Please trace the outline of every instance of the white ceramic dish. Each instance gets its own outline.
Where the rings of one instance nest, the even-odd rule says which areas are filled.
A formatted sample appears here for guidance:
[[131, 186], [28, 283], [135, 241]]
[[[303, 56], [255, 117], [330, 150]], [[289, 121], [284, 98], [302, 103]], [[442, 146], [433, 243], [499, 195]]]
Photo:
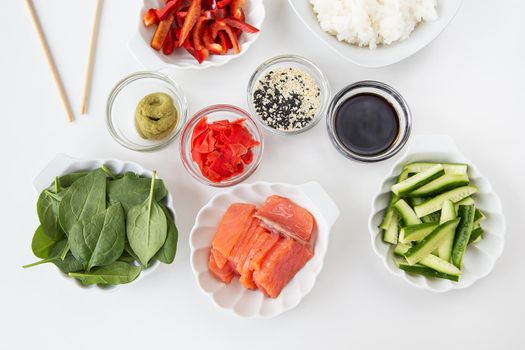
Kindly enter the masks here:
[[[118, 174], [129, 171], [132, 171], [142, 176], [152, 177], [152, 171], [144, 168], [137, 163], [124, 161], [113, 159], [106, 159], [86, 160], [76, 159], [63, 154], [58, 154], [42, 171], [33, 181], [33, 187], [38, 194], [52, 183], [57, 175], [59, 176], [74, 172], [95, 170], [104, 164], [114, 173]], [[60, 276], [84, 289], [90, 290], [107, 291], [117, 289], [121, 285], [113, 286], [106, 286], [100, 287], [93, 285], [85, 286], [75, 279], [69, 277], [61, 272], [57, 268], [57, 272]], [[139, 276], [133, 281], [125, 285], [129, 285], [137, 282], [153, 272], [160, 264], [157, 260], [149, 267], [141, 272]], [[173, 206], [173, 200], [169, 191], [164, 203], [174, 219], [176, 220], [176, 215]]]
[[[461, 154], [453, 141], [449, 136], [441, 135], [422, 135], [414, 137], [410, 143], [404, 156], [396, 162], [388, 176], [384, 178], [372, 203], [372, 210], [369, 220], [369, 228], [373, 250], [382, 260], [387, 269], [393, 274], [402, 278], [413, 286], [426, 289], [435, 292], [442, 292], [469, 287], [476, 281], [488, 275], [494, 267], [496, 261], [502, 253], [504, 245], [506, 226], [500, 200], [493, 190], [489, 182], [467, 158]], [[473, 196], [477, 206], [488, 218], [481, 223], [485, 233], [483, 240], [470, 246], [466, 251], [463, 263], [462, 274], [459, 282], [428, 278], [423, 276], [408, 274], [396, 266], [393, 257], [393, 246], [382, 241], [382, 230], [378, 228], [390, 198], [390, 189], [401, 171], [404, 164], [418, 161], [465, 163], [469, 165], [469, 175], [472, 184], [479, 188], [479, 192]]]
[[[218, 307], [229, 310], [240, 317], [263, 318], [271, 318], [295, 307], [312, 289], [316, 279], [322, 268], [324, 257], [326, 253], [331, 228], [340, 214], [338, 208], [321, 186], [315, 182], [311, 182], [301, 185], [293, 185], [278, 183], [257, 182], [253, 184], [242, 184], [214, 196], [198, 213], [195, 224], [190, 233], [191, 265], [200, 288]], [[252, 291], [244, 288], [236, 278], [229, 284], [222, 283], [211, 274], [208, 269], [208, 256], [213, 236], [223, 214], [232, 203], [241, 202], [253, 203], [260, 206], [268, 196], [273, 194], [281, 195], [288, 198], [310, 211], [316, 220], [316, 225], [313, 235], [317, 235], [314, 256], [295, 276], [276, 299], [266, 297], [258, 290]]]
[[336, 37], [325, 32], [321, 28], [309, 0], [288, 0], [291, 6], [297, 15], [310, 31], [329, 47], [342, 56], [353, 63], [363, 67], [372, 68], [387, 66], [400, 61], [414, 54], [426, 46], [436, 38], [446, 27], [452, 20], [461, 6], [463, 0], [439, 0], [437, 9], [439, 17], [436, 21], [430, 22], [425, 22], [417, 26], [408, 39], [388, 45], [382, 46], [378, 46], [375, 50], [371, 50], [367, 47], [359, 47], [343, 42], [338, 41]]
[[[241, 51], [238, 55], [231, 52], [225, 55], [211, 55], [200, 65], [185, 49], [176, 49], [173, 54], [167, 56], [160, 53], [150, 47], [150, 43], [155, 30], [154, 26], [147, 28], [143, 25], [143, 16], [146, 11], [151, 8], [158, 8], [162, 6], [163, 0], [143, 0], [144, 5], [137, 20], [137, 28], [128, 45], [130, 51], [139, 63], [149, 70], [157, 70], [168, 66], [183, 69], [201, 69], [220, 66], [225, 64], [231, 60], [244, 54], [259, 36], [260, 32], [253, 34], [243, 33], [239, 39], [239, 44]], [[263, 0], [249, 0], [244, 8], [246, 18], [246, 22], [261, 30], [265, 15], [265, 10]]]

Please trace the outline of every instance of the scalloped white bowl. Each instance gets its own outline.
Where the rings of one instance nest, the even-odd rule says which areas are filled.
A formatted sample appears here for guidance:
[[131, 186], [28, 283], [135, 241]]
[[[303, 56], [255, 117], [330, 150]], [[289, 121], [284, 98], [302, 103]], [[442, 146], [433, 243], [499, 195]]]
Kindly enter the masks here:
[[[435, 292], [445, 292], [455, 289], [461, 289], [469, 287], [476, 281], [488, 275], [492, 270], [496, 261], [502, 253], [504, 245], [506, 226], [500, 200], [493, 190], [489, 182], [471, 162], [463, 155], [459, 151], [452, 139], [445, 135], [422, 135], [414, 137], [403, 157], [396, 162], [388, 176], [384, 178], [372, 203], [372, 210], [369, 219], [369, 230], [371, 237], [372, 248], [381, 259], [388, 270], [393, 274], [402, 278], [413, 286], [426, 289]], [[479, 188], [479, 192], [473, 196], [478, 207], [488, 218], [481, 223], [484, 230], [484, 238], [479, 242], [470, 246], [465, 253], [461, 277], [459, 282], [431, 278], [407, 273], [396, 266], [393, 253], [394, 247], [382, 241], [382, 231], [379, 226], [390, 198], [390, 189], [401, 171], [404, 164], [417, 161], [464, 163], [469, 164], [469, 175], [472, 184]]]
[[[301, 185], [293, 185], [278, 183], [257, 182], [252, 184], [243, 184], [216, 195], [199, 211], [195, 224], [190, 233], [191, 265], [199, 287], [218, 307], [228, 310], [241, 317], [260, 318], [267, 318], [274, 317], [297, 306], [304, 296], [310, 292], [314, 285], [316, 279], [322, 268], [324, 257], [326, 253], [331, 228], [340, 214], [338, 208], [321, 186], [315, 182], [311, 182]], [[238, 278], [234, 278], [230, 284], [225, 284], [214, 277], [208, 269], [208, 256], [215, 231], [223, 215], [231, 204], [238, 202], [252, 203], [260, 206], [269, 195], [276, 194], [288, 198], [310, 211], [316, 220], [316, 226], [312, 235], [316, 238], [314, 256], [294, 277], [282, 291], [278, 298], [274, 299], [265, 296], [258, 290], [248, 290], [239, 283]]]
[[[241, 51], [238, 55], [230, 51], [227, 55], [211, 55], [200, 64], [184, 49], [177, 49], [170, 55], [166, 56], [155, 50], [149, 46], [155, 30], [154, 26], [147, 28], [143, 25], [142, 19], [146, 11], [150, 8], [158, 8], [162, 6], [163, 0], [144, 0], [144, 5], [137, 20], [137, 29], [128, 44], [129, 49], [138, 62], [146, 68], [150, 70], [157, 70], [168, 66], [183, 69], [204, 69], [210, 67], [222, 66], [231, 60], [244, 54], [257, 39], [259, 36], [260, 32], [252, 34], [243, 33], [239, 39], [239, 44]], [[244, 8], [246, 18], [246, 22], [261, 30], [265, 15], [265, 10], [263, 0], [249, 0]]]
[[[97, 169], [104, 164], [113, 172], [117, 174], [129, 171], [132, 171], [142, 176], [152, 177], [152, 171], [144, 168], [140, 165], [136, 163], [114, 159], [104, 159], [86, 160], [78, 159], [62, 154], [58, 154], [41, 172], [33, 181], [33, 187], [38, 194], [52, 183], [56, 176], [60, 176], [79, 171], [88, 171]], [[57, 269], [58, 274], [65, 279], [77, 285], [83, 289], [90, 290], [104, 291], [105, 292], [117, 289], [123, 285], [111, 286], [105, 286], [99, 287], [95, 285], [85, 286], [75, 279], [69, 277]], [[141, 272], [135, 280], [125, 285], [134, 284], [153, 272], [159, 267], [159, 262], [155, 261], [151, 266]], [[176, 214], [173, 205], [173, 198], [169, 192], [164, 200], [164, 204], [176, 221]]]
[[416, 53], [432, 42], [447, 27], [461, 7], [462, 0], [444, 1], [438, 1], [438, 19], [431, 22], [425, 22], [418, 25], [406, 40], [395, 42], [389, 45], [384, 45], [378, 46], [375, 50], [371, 50], [367, 47], [360, 47], [339, 41], [336, 37], [323, 31], [320, 26], [309, 0], [288, 0], [295, 13], [309, 30], [324, 43], [340, 55], [353, 63], [363, 67], [372, 68], [382, 67], [390, 65], [400, 61]]

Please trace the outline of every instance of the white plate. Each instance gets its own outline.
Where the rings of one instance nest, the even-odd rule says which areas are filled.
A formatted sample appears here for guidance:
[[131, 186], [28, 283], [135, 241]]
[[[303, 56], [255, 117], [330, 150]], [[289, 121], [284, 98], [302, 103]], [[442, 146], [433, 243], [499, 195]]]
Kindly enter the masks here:
[[[185, 49], [176, 49], [171, 55], [167, 56], [151, 48], [150, 43], [155, 30], [155, 26], [146, 28], [143, 23], [143, 17], [146, 11], [151, 8], [158, 8], [162, 6], [164, 0], [144, 0], [144, 5], [137, 20], [137, 29], [128, 45], [130, 51], [139, 63], [149, 70], [157, 70], [169, 66], [182, 69], [202, 69], [224, 65], [232, 59], [243, 55], [256, 40], [261, 32], [253, 34], [243, 33], [239, 39], [239, 44], [241, 51], [239, 54], [235, 54], [231, 51], [225, 55], [210, 55], [201, 65]], [[265, 15], [265, 9], [262, 0], [250, 0], [243, 9], [246, 17], [246, 22], [261, 30]]]
[[[216, 195], [199, 211], [195, 224], [190, 233], [191, 265], [200, 288], [220, 308], [227, 309], [239, 316], [245, 317], [262, 318], [274, 317], [298, 305], [302, 298], [310, 292], [321, 269], [327, 248], [331, 228], [339, 215], [338, 208], [321, 186], [315, 182], [311, 182], [301, 185], [293, 185], [278, 183], [257, 182], [253, 184], [243, 184]], [[231, 204], [238, 202], [252, 203], [259, 206], [273, 193], [290, 199], [311, 212], [317, 222], [313, 235], [317, 235], [313, 257], [295, 276], [282, 291], [278, 298], [274, 299], [264, 296], [262, 292], [245, 289], [239, 282], [235, 277], [230, 284], [225, 284], [214, 277], [208, 269], [208, 256], [211, 246], [211, 242], [221, 218]]]
[[[384, 178], [372, 203], [372, 212], [369, 219], [369, 228], [373, 250], [382, 260], [387, 269], [393, 274], [402, 278], [413, 286], [426, 289], [435, 292], [444, 292], [454, 289], [460, 289], [469, 287], [476, 281], [488, 275], [494, 267], [496, 261], [502, 253], [504, 245], [506, 226], [500, 200], [493, 190], [489, 182], [467, 158], [461, 154], [453, 141], [449, 136], [441, 135], [423, 135], [414, 137], [403, 157], [396, 162], [388, 176]], [[382, 219], [390, 198], [390, 189], [401, 172], [404, 164], [419, 161], [461, 163], [468, 163], [471, 183], [479, 188], [479, 192], [473, 196], [477, 206], [488, 218], [481, 223], [484, 230], [484, 238], [479, 242], [469, 246], [464, 257], [462, 272], [459, 282], [429, 278], [418, 275], [408, 274], [396, 266], [393, 255], [394, 246], [383, 242], [382, 237], [382, 230], [378, 228]]]
[[367, 47], [359, 47], [343, 42], [338, 41], [336, 37], [325, 32], [321, 28], [309, 0], [289, 0], [290, 5], [301, 20], [311, 32], [332, 49], [353, 63], [363, 67], [374, 68], [390, 65], [400, 61], [414, 54], [423, 48], [431, 42], [442, 32], [455, 16], [462, 4], [462, 0], [438, 0], [438, 20], [430, 22], [424, 22], [417, 26], [410, 36], [406, 40], [383, 46], [378, 46], [375, 50], [371, 50]]
[[[33, 181], [33, 187], [38, 194], [50, 185], [54, 180], [56, 176], [60, 176], [79, 171], [89, 171], [97, 169], [102, 165], [106, 165], [113, 173], [118, 174], [129, 171], [131, 171], [139, 175], [151, 177], [153, 171], [145, 169], [137, 163], [124, 161], [113, 159], [106, 159], [86, 160], [76, 159], [63, 154], [59, 154], [51, 161]], [[57, 268], [57, 272], [65, 279], [85, 289], [103, 291], [114, 290], [122, 285], [112, 286], [106, 286], [98, 287], [95, 285], [85, 286], [75, 279], [69, 277], [61, 272]], [[159, 266], [159, 262], [155, 261], [151, 266], [141, 272], [139, 276], [133, 281], [125, 285], [129, 285], [137, 282], [154, 271]], [[176, 215], [173, 206], [173, 199], [169, 192], [164, 201], [165, 205], [172, 215], [173, 219], [176, 220]]]

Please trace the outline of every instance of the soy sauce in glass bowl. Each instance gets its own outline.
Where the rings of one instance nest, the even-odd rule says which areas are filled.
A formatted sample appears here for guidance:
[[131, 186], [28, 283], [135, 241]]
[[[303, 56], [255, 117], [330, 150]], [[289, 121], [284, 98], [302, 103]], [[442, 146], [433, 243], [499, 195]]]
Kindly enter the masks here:
[[365, 162], [374, 162], [383, 160], [391, 157], [400, 151], [406, 143], [409, 137], [411, 129], [411, 114], [406, 102], [398, 92], [386, 84], [374, 81], [363, 81], [348, 86], [339, 92], [333, 99], [328, 109], [327, 122], [328, 131], [332, 142], [338, 151], [348, 158]]

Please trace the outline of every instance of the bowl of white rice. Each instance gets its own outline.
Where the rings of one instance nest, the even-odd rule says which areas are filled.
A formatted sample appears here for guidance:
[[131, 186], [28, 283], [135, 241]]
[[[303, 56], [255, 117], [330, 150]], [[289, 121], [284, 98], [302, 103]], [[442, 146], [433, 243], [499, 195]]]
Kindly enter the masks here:
[[371, 68], [386, 66], [402, 60], [412, 55], [423, 48], [435, 39], [451, 21], [461, 6], [462, 0], [451, 1], [437, 0], [289, 0], [290, 4], [303, 23], [321, 40], [345, 58], [358, 65]]

